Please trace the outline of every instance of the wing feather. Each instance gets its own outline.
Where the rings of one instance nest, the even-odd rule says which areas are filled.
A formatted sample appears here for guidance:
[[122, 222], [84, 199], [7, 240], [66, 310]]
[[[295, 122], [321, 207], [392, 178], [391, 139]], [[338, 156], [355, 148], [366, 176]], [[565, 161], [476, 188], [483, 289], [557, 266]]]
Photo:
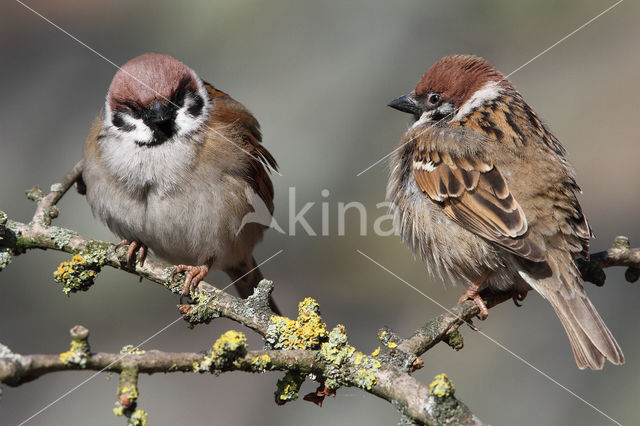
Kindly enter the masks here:
[[413, 175], [418, 185], [427, 196], [443, 208], [443, 212], [455, 222], [474, 233], [498, 244], [512, 253], [529, 260], [539, 262], [545, 260], [545, 252], [527, 237], [527, 221], [523, 210], [510, 192], [506, 181], [498, 169], [491, 161], [483, 160], [475, 156], [457, 156], [445, 151], [438, 151], [431, 145], [429, 150], [416, 153], [413, 163]]

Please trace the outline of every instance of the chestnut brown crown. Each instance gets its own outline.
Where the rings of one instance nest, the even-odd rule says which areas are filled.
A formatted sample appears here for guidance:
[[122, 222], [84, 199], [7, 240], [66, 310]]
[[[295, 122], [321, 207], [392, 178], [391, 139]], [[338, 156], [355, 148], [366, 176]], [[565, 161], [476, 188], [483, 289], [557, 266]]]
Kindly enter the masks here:
[[443, 58], [436, 62], [421, 78], [414, 91], [416, 98], [425, 97], [432, 93], [438, 93], [445, 102], [449, 102], [460, 108], [474, 93], [482, 88], [490, 81], [494, 81], [506, 87], [510, 87], [510, 83], [505, 78], [503, 74], [496, 69], [483, 58], [472, 55], [451, 55]]
[[131, 104], [141, 107], [147, 107], [156, 99], [163, 103], [170, 102], [179, 89], [196, 91], [198, 87], [196, 76], [188, 67], [170, 55], [153, 53], [146, 53], [130, 60], [121, 67], [114, 77], [109, 88], [107, 103], [111, 110], [115, 110], [119, 107], [127, 104]]
[[436, 62], [422, 77], [413, 91], [392, 101], [388, 106], [412, 114], [417, 121], [425, 112], [429, 113], [429, 121], [435, 121], [450, 117], [466, 103], [477, 92], [482, 89], [490, 82], [494, 82], [504, 89], [513, 89], [513, 87], [503, 75], [484, 59], [473, 55], [451, 55], [443, 58]]

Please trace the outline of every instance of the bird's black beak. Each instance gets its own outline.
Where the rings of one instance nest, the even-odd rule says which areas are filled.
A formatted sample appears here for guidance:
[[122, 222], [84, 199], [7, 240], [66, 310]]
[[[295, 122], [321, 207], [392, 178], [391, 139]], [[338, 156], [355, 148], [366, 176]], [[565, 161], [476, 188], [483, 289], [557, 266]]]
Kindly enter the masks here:
[[411, 93], [409, 93], [391, 101], [388, 106], [403, 112], [412, 114], [415, 116], [420, 116], [420, 108]]
[[154, 134], [154, 143], [159, 144], [172, 137], [174, 133], [174, 129], [175, 111], [171, 103], [164, 104], [157, 99], [155, 99], [145, 112], [143, 116], [143, 121], [150, 127]]
[[172, 110], [171, 105], [168, 104], [166, 105], [160, 102], [158, 99], [154, 99], [152, 104], [149, 108], [148, 122], [155, 124], [160, 124], [167, 121], [172, 119]]

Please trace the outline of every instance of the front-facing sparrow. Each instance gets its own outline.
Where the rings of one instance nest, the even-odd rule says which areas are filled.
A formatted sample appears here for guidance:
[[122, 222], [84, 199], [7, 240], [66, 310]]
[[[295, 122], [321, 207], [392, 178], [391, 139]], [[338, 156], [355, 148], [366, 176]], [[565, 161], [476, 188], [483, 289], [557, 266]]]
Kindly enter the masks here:
[[261, 134], [257, 120], [242, 104], [200, 79], [194, 71], [169, 55], [144, 54], [129, 61], [115, 74], [108, 91], [104, 110], [94, 122], [84, 147], [84, 168], [82, 176], [87, 188], [87, 198], [94, 214], [129, 245], [129, 260], [138, 252], [143, 263], [147, 247], [161, 258], [178, 265], [177, 270], [187, 272], [183, 294], [187, 294], [212, 269], [223, 270], [231, 277], [241, 296], [247, 297], [262, 278], [251, 252], [262, 237], [266, 226], [255, 223], [242, 224], [242, 218], [253, 210], [246, 194], [256, 194], [273, 213], [273, 187], [267, 171], [277, 167], [275, 160], [261, 143]]
[[391, 174], [387, 190], [402, 237], [428, 265], [430, 270], [445, 279], [471, 284], [460, 300], [474, 299], [484, 317], [489, 313], [478, 292], [485, 288], [501, 292], [510, 292], [520, 299], [532, 288], [549, 301], [565, 329], [579, 368], [602, 369], [605, 358], [615, 365], [625, 362], [622, 351], [585, 293], [575, 258], [588, 256], [591, 232], [576, 196], [579, 191], [572, 167], [565, 158], [565, 150], [503, 74], [480, 57], [455, 55], [442, 58], [426, 72], [412, 92], [391, 102], [391, 107], [413, 115], [415, 122], [405, 134], [391, 161]]

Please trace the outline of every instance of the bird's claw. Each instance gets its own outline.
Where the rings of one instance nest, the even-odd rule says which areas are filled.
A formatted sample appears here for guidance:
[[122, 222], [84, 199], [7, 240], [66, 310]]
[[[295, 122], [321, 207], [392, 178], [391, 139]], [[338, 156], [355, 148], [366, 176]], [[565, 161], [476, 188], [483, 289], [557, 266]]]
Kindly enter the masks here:
[[526, 292], [518, 292], [512, 296], [512, 299], [514, 303], [517, 307], [521, 307], [522, 305], [518, 302], [521, 302], [526, 298], [527, 294]]
[[197, 287], [200, 281], [206, 276], [209, 271], [209, 267], [205, 265], [194, 266], [181, 264], [176, 266], [175, 273], [179, 273], [185, 271], [187, 272], [181, 296], [181, 301], [182, 303], [182, 298], [189, 295], [191, 291], [194, 291]]
[[481, 297], [477, 292], [474, 294], [467, 294], [471, 292], [467, 291], [460, 298], [457, 303], [460, 304], [467, 300], [472, 300], [478, 307], [480, 311], [478, 315], [480, 320], [484, 320], [488, 318], [488, 309]]
[[127, 245], [129, 246], [126, 258], [127, 264], [130, 268], [134, 268], [136, 259], [137, 256], [138, 262], [143, 267], [147, 256], [147, 247], [143, 243], [136, 241], [130, 241], [125, 239], [116, 245], [114, 250], [117, 250], [121, 247]]

